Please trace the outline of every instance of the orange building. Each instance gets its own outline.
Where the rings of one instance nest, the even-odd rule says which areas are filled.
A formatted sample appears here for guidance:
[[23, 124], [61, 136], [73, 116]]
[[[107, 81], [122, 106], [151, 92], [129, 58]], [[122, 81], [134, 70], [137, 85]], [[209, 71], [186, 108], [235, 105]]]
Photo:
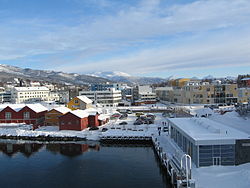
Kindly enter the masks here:
[[67, 106], [72, 110], [76, 110], [79, 109], [84, 110], [92, 107], [92, 105], [93, 101], [87, 97], [85, 96], [77, 96], [75, 97], [69, 101]]
[[45, 114], [45, 125], [48, 126], [59, 126], [59, 117], [71, 111], [69, 108], [65, 107], [59, 107], [54, 109], [53, 109], [49, 111]]

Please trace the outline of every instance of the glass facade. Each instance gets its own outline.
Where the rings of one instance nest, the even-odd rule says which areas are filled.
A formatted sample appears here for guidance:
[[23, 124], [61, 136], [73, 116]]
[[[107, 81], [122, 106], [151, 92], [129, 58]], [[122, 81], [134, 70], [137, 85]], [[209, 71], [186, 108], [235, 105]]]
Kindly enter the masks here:
[[193, 161], [195, 165], [201, 167], [201, 166], [222, 165], [234, 165], [235, 163], [235, 145], [201, 145], [197, 146], [193, 141], [184, 135], [174, 127], [172, 126], [171, 125], [170, 132], [171, 130], [170, 135], [177, 145], [181, 148], [183, 152], [191, 156], [192, 160]]
[[235, 145], [210, 145], [206, 146], [203, 145], [199, 146], [199, 166], [203, 166], [220, 165], [234, 165], [235, 163]]
[[197, 167], [198, 163], [198, 158], [197, 147], [194, 143], [194, 142], [189, 139], [182, 134], [178, 130], [171, 126], [171, 137], [175, 142], [182, 150], [185, 153], [191, 156], [192, 160], [196, 165]]

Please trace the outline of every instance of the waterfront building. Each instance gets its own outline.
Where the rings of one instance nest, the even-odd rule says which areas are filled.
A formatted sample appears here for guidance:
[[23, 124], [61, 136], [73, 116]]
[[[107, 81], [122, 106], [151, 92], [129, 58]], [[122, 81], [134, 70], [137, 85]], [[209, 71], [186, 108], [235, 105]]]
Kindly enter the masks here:
[[81, 96], [85, 96], [94, 101], [95, 104], [99, 104], [103, 106], [104, 107], [114, 106], [118, 106], [118, 103], [121, 102], [122, 97], [121, 95], [121, 91], [117, 90], [113, 88], [109, 88], [109, 89], [101, 91], [80, 91], [79, 94]]
[[36, 126], [45, 124], [44, 123], [44, 119], [46, 111], [47, 113], [47, 108], [46, 108], [40, 104], [3, 104], [1, 105], [0, 106], [0, 123], [23, 123], [36, 125]]
[[45, 125], [48, 126], [59, 126], [59, 117], [65, 114], [70, 111], [72, 110], [66, 107], [57, 107], [59, 108], [55, 108], [48, 111], [45, 115]]
[[87, 128], [88, 126], [88, 118], [89, 114], [84, 110], [73, 110], [75, 111], [71, 111], [59, 117], [59, 130], [73, 130], [80, 131]]
[[69, 109], [70, 108], [72, 110], [80, 109], [83, 110], [89, 108], [93, 107], [92, 106], [93, 101], [89, 98], [85, 96], [77, 96], [75, 97], [69, 101], [67, 105]]
[[185, 153], [191, 156], [192, 160], [197, 167], [216, 165], [237, 165], [245, 163], [250, 162], [250, 140], [249, 135], [245, 133], [230, 127], [214, 121], [210, 120], [206, 118], [172, 118], [168, 119], [169, 135], [174, 143]]

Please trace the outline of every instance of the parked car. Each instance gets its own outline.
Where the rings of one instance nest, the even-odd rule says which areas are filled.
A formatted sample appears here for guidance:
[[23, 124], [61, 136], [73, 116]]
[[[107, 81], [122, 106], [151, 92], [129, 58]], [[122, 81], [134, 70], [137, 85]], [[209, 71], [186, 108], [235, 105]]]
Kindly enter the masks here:
[[127, 108], [127, 113], [130, 114], [132, 114], [132, 110], [128, 109]]
[[136, 112], [135, 116], [136, 115], [138, 117], [142, 116], [140, 115], [144, 115], [144, 113], [143, 112]]
[[144, 121], [144, 124], [154, 124], [154, 121], [149, 119], [149, 120]]
[[108, 129], [109, 128], [102, 128], [101, 132], [106, 132]]
[[90, 131], [95, 130], [99, 130], [99, 128], [97, 127], [90, 127], [89, 129]]
[[136, 121], [132, 124], [136, 125], [140, 125], [144, 123], [143, 122], [139, 120]]
[[124, 125], [129, 124], [127, 122], [123, 121], [124, 122], [120, 122], [119, 125]]

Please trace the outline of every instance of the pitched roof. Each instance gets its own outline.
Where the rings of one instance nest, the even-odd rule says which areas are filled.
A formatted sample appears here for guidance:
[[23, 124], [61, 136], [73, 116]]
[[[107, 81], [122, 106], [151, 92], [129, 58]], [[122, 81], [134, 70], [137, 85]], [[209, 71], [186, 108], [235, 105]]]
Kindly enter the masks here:
[[98, 114], [96, 113], [101, 114], [101, 111], [95, 108], [87, 108], [89, 109], [85, 109], [85, 113], [86, 112], [90, 115], [95, 115]]
[[28, 107], [37, 113], [45, 111], [49, 110], [48, 109], [42, 105], [38, 103], [34, 104], [27, 104], [26, 106]]
[[63, 114], [64, 114], [71, 111], [72, 110], [66, 107], [62, 106], [60, 107], [54, 108], [54, 110], [55, 110]]
[[87, 104], [91, 104], [94, 102], [92, 100], [85, 96], [77, 96], [77, 98]]
[[28, 107], [37, 113], [48, 110], [47, 108], [42, 105], [38, 103], [34, 104], [1, 104], [0, 106], [0, 110], [1, 112], [4, 108], [9, 107], [15, 111], [18, 112], [24, 108], [26, 106]]
[[73, 114], [80, 118], [88, 117], [90, 115], [84, 110], [76, 110], [68, 112], [72, 114]]
[[4, 108], [9, 107], [15, 111], [17, 112], [21, 110], [21, 109], [25, 107], [25, 104], [1, 104], [0, 106], [0, 110], [1, 112]]
[[109, 118], [109, 116], [104, 114], [102, 114], [98, 116], [98, 120], [105, 120]]

